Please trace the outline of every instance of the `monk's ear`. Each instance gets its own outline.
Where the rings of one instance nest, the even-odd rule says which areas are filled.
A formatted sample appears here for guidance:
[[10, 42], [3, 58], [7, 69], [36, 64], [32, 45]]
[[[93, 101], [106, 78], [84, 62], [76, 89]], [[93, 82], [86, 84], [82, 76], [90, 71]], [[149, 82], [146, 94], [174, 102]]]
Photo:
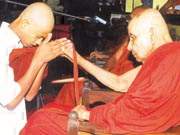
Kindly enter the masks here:
[[155, 37], [155, 31], [153, 27], [150, 27], [148, 33], [150, 37], [152, 43], [154, 43]]
[[30, 22], [29, 24], [29, 21], [27, 19], [23, 19], [22, 21], [21, 19], [20, 26], [22, 30], [28, 30]]

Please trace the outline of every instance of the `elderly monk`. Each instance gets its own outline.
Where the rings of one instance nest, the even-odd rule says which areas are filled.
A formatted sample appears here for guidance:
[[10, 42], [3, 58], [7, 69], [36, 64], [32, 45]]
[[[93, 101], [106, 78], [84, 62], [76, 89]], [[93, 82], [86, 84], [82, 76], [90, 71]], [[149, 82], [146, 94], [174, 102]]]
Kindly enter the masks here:
[[[127, 92], [110, 103], [96, 107], [90, 110], [86, 110], [84, 106], [78, 106], [72, 110], [77, 112], [80, 120], [87, 120], [91, 123], [103, 127], [105, 131], [113, 134], [136, 133], [140, 134], [147, 133], [156, 133], [165, 131], [169, 128], [175, 126], [180, 125], [180, 76], [180, 72], [179, 68], [180, 62], [180, 42], [172, 42], [166, 23], [159, 12], [153, 9], [147, 9], [138, 16], [135, 16], [130, 22], [128, 28], [130, 40], [127, 48], [131, 51], [138, 61], [143, 62], [143, 66], [132, 70], [120, 76], [115, 75], [97, 67], [82, 57], [77, 52], [77, 60], [78, 64], [107, 86], [117, 91]], [[37, 134], [41, 135], [46, 134], [60, 135], [67, 134], [66, 130], [67, 126], [67, 119], [68, 111], [72, 109], [60, 106], [59, 109], [55, 108], [41, 110], [37, 112], [30, 118], [28, 123], [23, 130], [22, 135], [31, 134]], [[62, 49], [69, 60], [73, 60], [72, 43], [67, 43]], [[48, 115], [49, 119], [45, 119]], [[44, 115], [41, 115], [43, 111]]]
[[89, 120], [90, 122], [101, 126], [110, 133], [119, 134], [134, 132], [141, 133], [147, 133], [162, 132], [173, 126], [176, 126], [180, 124], [180, 116], [179, 118], [180, 110], [179, 111], [180, 103], [180, 85], [179, 81], [180, 77], [180, 72], [179, 68], [180, 64], [180, 43], [172, 41], [169, 35], [168, 29], [162, 17], [158, 11], [152, 9], [148, 9], [138, 16], [133, 18], [130, 22], [128, 28], [130, 39], [129, 43], [128, 48], [136, 58], [138, 61], [143, 62], [142, 67], [135, 79], [132, 83], [128, 89], [128, 92], [111, 103], [97, 107], [89, 111], [84, 108], [81, 105], [74, 109], [79, 113], [80, 119], [85, 120]]
[[[26, 112], [24, 98], [30, 101], [37, 93], [39, 89], [41, 82], [44, 70], [48, 62], [56, 57], [62, 53], [60, 49], [61, 44], [59, 44], [65, 40], [63, 39], [50, 42], [51, 36], [51, 32], [53, 28], [54, 24], [54, 17], [52, 11], [46, 4], [42, 3], [34, 3], [26, 8], [19, 16], [19, 17], [9, 24], [5, 22], [2, 23], [0, 29], [0, 55], [1, 59], [0, 64], [0, 86], [2, 90], [0, 90], [0, 120], [1, 134], [6, 135], [18, 135], [21, 128], [25, 125], [26, 121]], [[41, 45], [37, 49], [33, 57], [28, 69], [23, 76], [16, 80], [15, 81], [13, 70], [9, 64], [9, 56], [13, 49], [36, 46]]]

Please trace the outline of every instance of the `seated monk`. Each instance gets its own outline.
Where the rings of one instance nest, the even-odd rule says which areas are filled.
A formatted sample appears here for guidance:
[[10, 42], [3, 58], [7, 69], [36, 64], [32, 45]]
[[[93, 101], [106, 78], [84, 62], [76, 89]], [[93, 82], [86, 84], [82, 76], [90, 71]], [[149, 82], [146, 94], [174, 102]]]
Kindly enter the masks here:
[[[172, 127], [180, 125], [180, 83], [180, 72], [179, 68], [180, 62], [180, 42], [173, 42], [169, 34], [167, 26], [162, 16], [157, 10], [151, 9], [147, 9], [138, 16], [135, 16], [129, 23], [128, 28], [130, 39], [128, 47], [137, 60], [143, 63], [142, 65], [122, 75], [118, 76], [112, 73], [106, 71], [89, 62], [77, 53], [77, 63], [104, 84], [114, 90], [124, 92], [124, 94], [120, 96], [115, 100], [105, 105], [102, 105], [88, 110], [83, 106], [76, 106], [73, 110], [77, 112], [80, 120], [86, 120], [93, 124], [103, 127], [107, 133], [115, 134], [136, 133], [140, 134], [151, 133], [158, 133], [163, 132]], [[22, 131], [21, 135], [35, 134], [44, 135], [42, 134], [67, 135], [67, 118], [68, 112], [72, 109], [61, 106], [57, 107], [55, 106], [49, 109], [45, 108], [34, 113]], [[72, 48], [72, 43], [68, 42], [62, 46], [65, 57], [72, 61], [73, 57]]]

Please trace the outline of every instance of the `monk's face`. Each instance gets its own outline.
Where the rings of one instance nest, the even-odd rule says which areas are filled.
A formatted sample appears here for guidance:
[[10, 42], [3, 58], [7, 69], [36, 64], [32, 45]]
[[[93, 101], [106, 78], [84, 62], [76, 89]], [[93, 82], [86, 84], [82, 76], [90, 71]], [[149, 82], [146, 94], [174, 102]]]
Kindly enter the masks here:
[[45, 31], [34, 28], [30, 29], [32, 30], [26, 31], [25, 31], [22, 38], [21, 39], [22, 42], [25, 47], [28, 47], [37, 46], [41, 44], [42, 44], [42, 43], [49, 33]]
[[142, 62], [147, 58], [152, 51], [153, 50], [152, 37], [151, 39], [150, 29], [149, 29], [146, 27], [145, 27], [138, 22], [136, 22], [140, 20], [133, 19], [132, 23], [131, 21], [128, 27], [129, 35], [129, 37], [130, 41], [129, 39], [128, 50], [131, 51], [132, 51], [132, 53], [136, 59], [137, 61]]
[[16, 21], [18, 25], [17, 25], [19, 30], [18, 30], [21, 40], [22, 44], [23, 42], [24, 47], [28, 47], [40, 45], [47, 36], [51, 33], [54, 26], [54, 17], [51, 9], [50, 8], [50, 7], [43, 3], [34, 3], [27, 7], [20, 15], [17, 19], [17, 21]]

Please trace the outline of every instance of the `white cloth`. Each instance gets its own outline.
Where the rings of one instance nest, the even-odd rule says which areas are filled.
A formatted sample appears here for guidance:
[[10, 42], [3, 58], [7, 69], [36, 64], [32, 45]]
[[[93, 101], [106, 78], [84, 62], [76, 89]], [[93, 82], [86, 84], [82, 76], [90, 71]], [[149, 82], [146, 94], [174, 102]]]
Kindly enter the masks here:
[[26, 122], [27, 121], [26, 116], [25, 102], [24, 99], [18, 104], [16, 108], [12, 110], [8, 110], [5, 106], [13, 100], [21, 90], [19, 85], [18, 83], [14, 81], [14, 75], [13, 70], [9, 65], [9, 56], [11, 52], [14, 48], [21, 48], [23, 47], [18, 36], [8, 27], [10, 25], [9, 24], [4, 22], [1, 24], [0, 31], [0, 135], [19, 135], [19, 131], [22, 129]]

